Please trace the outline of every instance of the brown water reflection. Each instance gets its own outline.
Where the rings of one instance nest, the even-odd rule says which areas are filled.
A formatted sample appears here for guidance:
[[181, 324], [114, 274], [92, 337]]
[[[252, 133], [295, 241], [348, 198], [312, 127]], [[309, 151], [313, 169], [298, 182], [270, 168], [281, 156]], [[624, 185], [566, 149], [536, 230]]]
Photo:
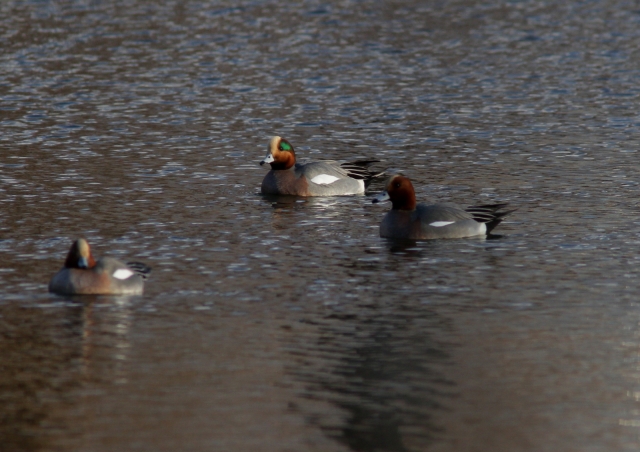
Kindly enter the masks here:
[[298, 346], [291, 347], [294, 357], [292, 373], [307, 384], [303, 398], [330, 400], [344, 411], [343, 422], [336, 424], [317, 414], [313, 419], [324, 431], [353, 450], [420, 450], [431, 444], [441, 430], [438, 419], [448, 399], [455, 394], [454, 383], [446, 378], [446, 367], [451, 364], [447, 350], [452, 345], [435, 343], [431, 331], [450, 328], [450, 322], [439, 318], [435, 313], [418, 309], [399, 309], [391, 314], [388, 309], [375, 303], [327, 315], [320, 322], [308, 320], [316, 331], [313, 337], [300, 334], [291, 335]]
[[[623, 1], [550, 3], [521, 1], [493, 4], [464, 0], [449, 2], [166, 2], [122, 1], [109, 3], [16, 1], [0, 3], [0, 360], [0, 444], [12, 451], [101, 450], [487, 451], [640, 450], [638, 395], [638, 205], [638, 49], [640, 15], [635, 4]], [[265, 169], [258, 166], [270, 135], [286, 136], [306, 158], [356, 159], [375, 156], [413, 179], [420, 201], [446, 200], [464, 205], [507, 200], [519, 210], [496, 230], [498, 238], [402, 244], [379, 239], [377, 228], [387, 206], [371, 206], [369, 196], [316, 199], [271, 198], [258, 195]], [[88, 238], [96, 254], [146, 262], [154, 268], [144, 297], [71, 299], [46, 294], [47, 281], [59, 267], [73, 238]]]
[[49, 417], [51, 410], [69, 404], [69, 392], [79, 380], [81, 356], [81, 343], [82, 321], [79, 308], [69, 307], [60, 309], [34, 310], [15, 305], [3, 307], [1, 322], [0, 349], [2, 349], [0, 371], [1, 405], [0, 440], [4, 450], [26, 451], [39, 450], [47, 445], [47, 439], [42, 429], [61, 427], [50, 423]]

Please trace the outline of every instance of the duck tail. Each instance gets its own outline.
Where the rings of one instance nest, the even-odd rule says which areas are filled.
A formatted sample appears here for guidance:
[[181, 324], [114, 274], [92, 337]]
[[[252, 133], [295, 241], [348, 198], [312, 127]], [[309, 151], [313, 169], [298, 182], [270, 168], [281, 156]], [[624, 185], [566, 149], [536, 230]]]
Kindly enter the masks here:
[[507, 207], [509, 203], [498, 203], [494, 204], [488, 204], [468, 207], [465, 210], [472, 215], [473, 219], [486, 225], [486, 234], [489, 235], [491, 231], [501, 223], [506, 216], [507, 216], [518, 209], [504, 210], [500, 210]]
[[144, 279], [146, 279], [151, 271], [151, 267], [143, 263], [139, 262], [127, 262], [127, 267], [134, 272], [139, 275]]
[[351, 178], [364, 181], [365, 187], [368, 187], [372, 180], [385, 177], [385, 170], [377, 171], [370, 168], [373, 164], [380, 163], [380, 160], [373, 159], [371, 160], [359, 160], [341, 164], [340, 167], [347, 171], [347, 175]]

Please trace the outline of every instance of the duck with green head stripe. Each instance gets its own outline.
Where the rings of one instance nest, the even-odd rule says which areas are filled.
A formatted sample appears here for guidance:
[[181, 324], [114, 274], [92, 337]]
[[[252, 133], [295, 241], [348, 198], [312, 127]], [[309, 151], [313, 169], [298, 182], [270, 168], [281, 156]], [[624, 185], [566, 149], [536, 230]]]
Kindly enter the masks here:
[[334, 161], [319, 161], [302, 164], [297, 163], [294, 148], [288, 141], [278, 136], [273, 136], [269, 142], [267, 155], [260, 164], [270, 163], [271, 169], [263, 180], [261, 190], [263, 194], [306, 196], [333, 196], [363, 194], [370, 181], [374, 178], [383, 175], [370, 170], [369, 166], [379, 160], [358, 161], [347, 163], [341, 163]]

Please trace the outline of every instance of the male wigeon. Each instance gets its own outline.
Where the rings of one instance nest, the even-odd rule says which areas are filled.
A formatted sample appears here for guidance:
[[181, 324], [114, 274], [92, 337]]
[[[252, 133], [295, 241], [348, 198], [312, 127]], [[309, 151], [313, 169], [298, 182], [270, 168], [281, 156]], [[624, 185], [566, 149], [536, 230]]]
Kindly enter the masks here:
[[385, 238], [414, 239], [460, 238], [483, 235], [487, 235], [509, 214], [515, 210], [499, 211], [508, 205], [504, 203], [474, 206], [463, 209], [452, 204], [436, 204], [432, 205], [416, 204], [415, 192], [411, 182], [408, 177], [401, 175], [395, 175], [389, 179], [384, 192], [374, 198], [372, 202], [376, 203], [391, 199], [393, 209], [387, 213], [380, 225], [380, 236]]
[[136, 262], [124, 263], [114, 258], [104, 257], [95, 262], [91, 252], [88, 242], [81, 238], [74, 242], [66, 258], [63, 268], [53, 276], [49, 284], [49, 291], [59, 294], [70, 295], [139, 295], [143, 293], [144, 280], [151, 269], [144, 264]]
[[371, 164], [379, 162], [378, 160], [365, 160], [346, 163], [341, 163], [334, 161], [319, 161], [302, 164], [296, 162], [296, 158], [293, 146], [286, 140], [278, 136], [273, 136], [270, 141], [268, 148], [267, 156], [261, 161], [261, 165], [267, 163], [271, 164], [271, 169], [263, 179], [261, 190], [263, 194], [307, 196], [332, 196], [362, 194], [369, 183], [373, 178], [383, 174], [368, 170]]

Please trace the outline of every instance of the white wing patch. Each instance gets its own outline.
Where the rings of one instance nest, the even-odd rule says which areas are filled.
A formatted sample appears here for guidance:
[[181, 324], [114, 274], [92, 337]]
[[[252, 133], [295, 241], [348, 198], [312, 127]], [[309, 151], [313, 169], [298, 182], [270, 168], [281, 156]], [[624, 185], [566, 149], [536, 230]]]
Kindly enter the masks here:
[[327, 185], [331, 184], [339, 179], [338, 177], [333, 176], [325, 174], [321, 174], [311, 179], [311, 183], [312, 182], [319, 185]]
[[456, 222], [452, 221], [435, 221], [437, 222], [430, 223], [429, 226], [438, 227], [443, 227]]
[[128, 269], [118, 269], [113, 273], [113, 277], [117, 279], [123, 280], [127, 279], [135, 273]]

